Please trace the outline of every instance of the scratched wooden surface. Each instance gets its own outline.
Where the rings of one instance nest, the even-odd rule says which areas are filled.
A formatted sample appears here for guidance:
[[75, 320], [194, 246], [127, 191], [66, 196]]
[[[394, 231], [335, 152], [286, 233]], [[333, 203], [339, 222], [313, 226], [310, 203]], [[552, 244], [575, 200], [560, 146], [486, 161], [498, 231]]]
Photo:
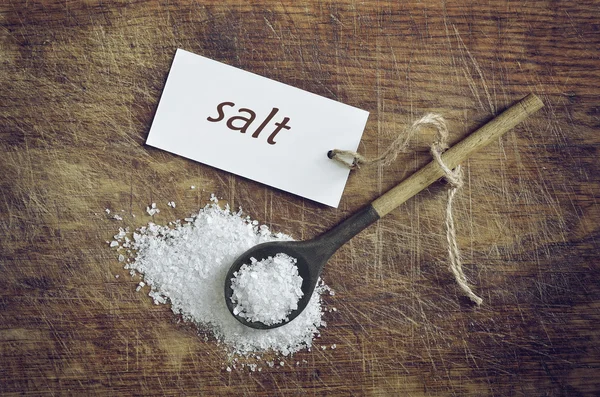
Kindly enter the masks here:
[[[0, 394], [5, 395], [462, 395], [597, 395], [600, 391], [600, 264], [599, 233], [600, 3], [596, 1], [423, 1], [419, 2], [285, 1], [268, 4], [238, 1], [82, 2], [44, 0], [3, 2], [0, 6], [0, 228]], [[426, 112], [439, 112], [449, 120], [453, 142], [531, 91], [547, 103], [543, 110], [465, 164], [467, 182], [456, 202], [457, 229], [467, 275], [485, 303], [476, 309], [463, 298], [449, 274], [442, 221], [446, 186], [437, 184], [363, 232], [334, 256], [323, 275], [337, 293], [326, 301], [340, 310], [325, 316], [328, 323], [312, 352], [302, 352], [287, 362], [308, 361], [299, 367], [266, 368], [260, 373], [224, 372], [221, 347], [198, 336], [195, 328], [178, 322], [167, 306], [154, 306], [145, 293], [135, 293], [135, 285], [104, 242], [121, 226], [139, 227], [150, 220], [143, 210], [154, 201], [162, 210], [153, 220], [164, 223], [197, 211], [213, 192], [275, 229], [303, 239], [315, 236], [387, 190], [429, 159], [427, 147], [433, 137], [426, 132], [411, 142], [410, 151], [387, 168], [363, 169], [351, 175], [339, 209], [332, 209], [143, 145], [174, 53], [177, 46], [372, 112], [359, 151], [372, 157], [382, 152], [406, 125]], [[123, 222], [106, 219], [103, 209], [125, 210]], [[336, 343], [337, 350], [319, 348]], [[174, 199], [177, 209], [165, 206]]]

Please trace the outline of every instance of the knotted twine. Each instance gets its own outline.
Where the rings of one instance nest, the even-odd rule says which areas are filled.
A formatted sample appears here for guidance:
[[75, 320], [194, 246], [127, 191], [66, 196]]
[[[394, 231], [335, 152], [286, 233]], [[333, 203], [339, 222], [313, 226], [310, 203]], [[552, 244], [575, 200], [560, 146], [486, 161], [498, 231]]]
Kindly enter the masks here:
[[450, 269], [458, 285], [469, 299], [479, 306], [483, 300], [473, 292], [469, 285], [462, 269], [462, 261], [457, 242], [452, 208], [454, 198], [457, 192], [463, 185], [463, 178], [462, 169], [459, 164], [453, 171], [443, 162], [441, 155], [448, 147], [448, 129], [445, 119], [439, 114], [427, 114], [420, 119], [416, 121], [408, 128], [404, 134], [400, 134], [389, 147], [385, 150], [383, 154], [375, 158], [369, 159], [353, 151], [334, 149], [329, 152], [328, 156], [351, 169], [360, 168], [361, 165], [388, 165], [394, 161], [400, 153], [406, 153], [409, 142], [413, 135], [422, 128], [428, 126], [435, 128], [437, 135], [431, 146], [430, 151], [433, 157], [444, 173], [444, 177], [449, 184], [447, 203], [445, 213], [446, 238], [448, 245], [448, 252], [450, 263]]

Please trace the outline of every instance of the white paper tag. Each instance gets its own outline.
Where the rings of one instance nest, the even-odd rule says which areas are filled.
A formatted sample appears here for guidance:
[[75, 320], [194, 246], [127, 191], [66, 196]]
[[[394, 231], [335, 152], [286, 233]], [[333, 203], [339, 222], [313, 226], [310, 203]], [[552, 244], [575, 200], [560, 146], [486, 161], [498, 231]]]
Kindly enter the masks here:
[[338, 206], [350, 171], [326, 156], [332, 148], [356, 150], [368, 117], [368, 112], [257, 75], [183, 50], [178, 48], [146, 143], [150, 145], [182, 156], [334, 207]]

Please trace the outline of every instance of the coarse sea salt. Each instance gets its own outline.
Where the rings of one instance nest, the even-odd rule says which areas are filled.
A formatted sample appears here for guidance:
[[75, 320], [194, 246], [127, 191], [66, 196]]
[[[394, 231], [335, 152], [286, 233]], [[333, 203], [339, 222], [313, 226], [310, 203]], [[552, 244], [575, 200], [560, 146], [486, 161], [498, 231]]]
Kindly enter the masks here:
[[304, 295], [301, 288], [303, 279], [299, 276], [296, 264], [297, 260], [284, 253], [280, 253], [273, 257], [269, 257], [258, 261], [253, 257], [250, 264], [243, 264], [231, 280], [232, 295], [231, 300], [235, 305], [233, 313], [251, 322], [258, 322], [268, 325], [278, 324], [289, 320], [288, 315], [298, 308], [298, 301]]
[[146, 208], [146, 212], [151, 216], [152, 216], [160, 212], [161, 211], [157, 208], [156, 203], [152, 203], [151, 206]]
[[228, 268], [238, 256], [250, 248], [261, 243], [278, 240], [292, 240], [289, 236], [281, 233], [273, 234], [266, 225], [259, 226], [257, 222], [243, 216], [241, 211], [233, 213], [228, 206], [221, 208], [213, 195], [210, 204], [186, 222], [176, 221], [171, 228], [150, 223], [134, 232], [132, 241], [125, 236], [122, 228], [115, 238], [123, 247], [128, 249], [129, 258], [125, 268], [142, 273], [145, 284], [150, 286], [149, 294], [157, 305], [170, 302], [174, 313], [181, 314], [184, 320], [197, 324], [200, 329], [212, 332], [216, 339], [225, 346], [230, 354], [256, 357], [257, 353], [268, 352], [286, 356], [303, 349], [310, 349], [314, 338], [319, 336], [319, 328], [326, 325], [323, 317], [321, 294], [331, 290], [321, 281], [315, 290], [306, 309], [293, 321], [280, 327], [268, 330], [253, 329], [238, 322], [227, 308], [224, 295], [224, 284]]

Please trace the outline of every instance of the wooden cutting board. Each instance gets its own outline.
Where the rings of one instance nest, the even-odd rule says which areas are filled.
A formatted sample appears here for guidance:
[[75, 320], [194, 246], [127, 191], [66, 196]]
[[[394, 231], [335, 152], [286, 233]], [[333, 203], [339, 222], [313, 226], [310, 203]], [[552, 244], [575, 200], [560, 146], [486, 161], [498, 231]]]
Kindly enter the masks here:
[[[0, 395], [412, 395], [596, 395], [600, 390], [599, 322], [600, 318], [599, 181], [600, 3], [596, 1], [396, 2], [315, 1], [251, 2], [70, 2], [47, 0], [39, 2], [14, 1], [0, 6], [0, 187]], [[182, 48], [372, 112], [359, 151], [366, 156], [380, 155], [412, 121], [431, 111], [447, 118], [453, 143], [531, 91], [547, 104], [543, 110], [464, 164], [466, 184], [456, 199], [455, 218], [465, 271], [476, 293], [484, 299], [482, 307], [474, 307], [464, 298], [449, 273], [443, 218], [447, 185], [438, 183], [357, 236], [330, 260], [323, 277], [337, 293], [326, 298], [327, 307], [339, 309], [324, 316], [328, 324], [312, 349], [285, 360], [286, 366], [256, 372], [223, 370], [227, 365], [223, 348], [174, 316], [167, 305], [154, 306], [145, 289], [136, 294], [138, 279], [129, 277], [105, 242], [121, 227], [136, 228], [149, 222], [166, 223], [198, 211], [213, 193], [274, 229], [304, 240], [323, 232], [427, 163], [433, 133], [425, 131], [410, 142], [409, 151], [387, 167], [364, 168], [352, 172], [339, 209], [330, 208], [143, 145], [176, 48]], [[150, 219], [144, 208], [154, 201], [162, 211]], [[105, 208], [124, 216], [121, 222], [109, 218]]]

